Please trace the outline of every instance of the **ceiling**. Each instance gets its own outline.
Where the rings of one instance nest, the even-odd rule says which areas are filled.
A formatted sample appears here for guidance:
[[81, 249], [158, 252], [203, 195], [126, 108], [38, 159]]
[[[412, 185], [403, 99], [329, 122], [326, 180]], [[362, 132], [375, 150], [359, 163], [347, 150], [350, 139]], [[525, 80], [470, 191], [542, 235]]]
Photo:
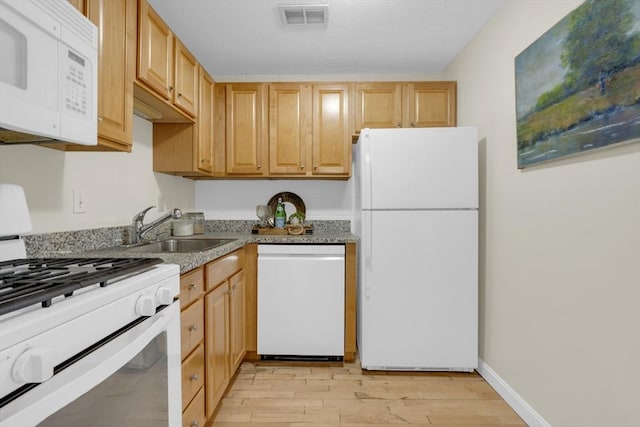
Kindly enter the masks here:
[[[218, 79], [223, 76], [306, 75], [380, 74], [437, 75], [474, 36], [506, 0], [323, 0], [314, 1], [306, 0], [147, 0], [214, 78]], [[278, 4], [328, 4], [328, 23], [316, 25], [283, 25], [278, 8]]]

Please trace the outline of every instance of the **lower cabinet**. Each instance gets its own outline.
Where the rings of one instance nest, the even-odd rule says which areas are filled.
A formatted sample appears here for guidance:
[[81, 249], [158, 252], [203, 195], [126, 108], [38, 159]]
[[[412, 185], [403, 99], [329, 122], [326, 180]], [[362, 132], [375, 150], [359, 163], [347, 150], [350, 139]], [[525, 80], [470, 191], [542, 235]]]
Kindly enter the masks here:
[[242, 362], [246, 352], [245, 337], [245, 288], [244, 271], [240, 271], [229, 278], [229, 288], [230, 294], [229, 311], [230, 349], [229, 347], [230, 360], [229, 360], [231, 372], [235, 372]]
[[204, 304], [202, 298], [204, 287], [204, 269], [200, 267], [181, 276], [181, 291], [180, 295], [181, 309], [181, 346], [182, 368], [182, 394], [183, 426], [195, 427], [204, 425], [206, 420], [204, 394], [205, 370], [204, 329]]
[[242, 361], [245, 353], [244, 311], [245, 285], [244, 280], [245, 250], [242, 248], [181, 276], [181, 295], [182, 390], [183, 422], [184, 427], [204, 426], [205, 422], [212, 416], [228, 385], [230, 380]]
[[216, 404], [221, 398], [225, 390], [229, 380], [228, 345], [228, 323], [227, 319], [228, 307], [228, 288], [226, 284], [222, 284], [205, 296], [206, 316], [205, 322], [209, 327], [207, 332], [206, 347], [208, 370], [207, 368], [206, 389], [206, 403], [207, 415], [211, 414], [215, 409]]
[[207, 419], [212, 416], [232, 377], [244, 357], [245, 350], [244, 339], [244, 278], [245, 252], [244, 248], [207, 264], [205, 271], [206, 280], [205, 311], [205, 332], [206, 378], [205, 389], [206, 413]]

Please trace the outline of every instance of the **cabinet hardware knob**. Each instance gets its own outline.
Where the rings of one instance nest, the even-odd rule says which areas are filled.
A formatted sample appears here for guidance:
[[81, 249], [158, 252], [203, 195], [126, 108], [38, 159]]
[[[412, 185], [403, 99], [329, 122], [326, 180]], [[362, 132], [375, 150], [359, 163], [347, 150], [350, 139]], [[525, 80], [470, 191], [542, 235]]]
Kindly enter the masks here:
[[182, 96], [182, 94], [180, 93], [178, 93], [178, 97], [181, 98]]
[[190, 424], [191, 427], [197, 427], [199, 426], [199, 422], [197, 420], [193, 420]]
[[196, 331], [198, 328], [199, 327], [195, 324], [193, 324], [188, 327], [189, 332], [190, 331]]
[[102, 116], [98, 116], [98, 118], [97, 118], [99, 122], [103, 121], [103, 117]]
[[174, 89], [173, 86], [169, 86], [169, 90], [171, 93]]
[[412, 127], [416, 127], [415, 122], [411, 122], [410, 125]]
[[192, 381], [198, 381], [199, 377], [198, 378], [198, 374], [193, 374], [188, 378]]
[[191, 283], [193, 284], [189, 284], [189, 287], [188, 287], [190, 291], [196, 290], [197, 286], [198, 285]]

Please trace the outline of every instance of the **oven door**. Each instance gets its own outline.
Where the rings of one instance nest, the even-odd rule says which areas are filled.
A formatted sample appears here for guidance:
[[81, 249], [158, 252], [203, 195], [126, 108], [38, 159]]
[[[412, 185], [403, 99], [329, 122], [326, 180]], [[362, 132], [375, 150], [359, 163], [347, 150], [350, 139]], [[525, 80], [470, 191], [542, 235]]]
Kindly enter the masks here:
[[69, 366], [63, 369], [47, 381], [37, 386], [1, 409], [0, 427], [19, 426], [91, 426], [95, 427], [118, 426], [148, 426], [177, 427], [181, 425], [181, 392], [179, 303], [175, 302], [152, 316], [147, 318], [75, 361], [69, 361]]

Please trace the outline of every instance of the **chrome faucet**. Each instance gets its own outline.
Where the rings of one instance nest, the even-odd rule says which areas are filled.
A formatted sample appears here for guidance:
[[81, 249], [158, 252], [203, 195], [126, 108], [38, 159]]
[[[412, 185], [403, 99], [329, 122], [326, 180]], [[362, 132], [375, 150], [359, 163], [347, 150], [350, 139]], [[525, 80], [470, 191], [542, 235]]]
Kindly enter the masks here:
[[146, 233], [171, 219], [180, 219], [182, 215], [181, 209], [174, 208], [165, 215], [160, 217], [148, 224], [142, 224], [146, 213], [156, 206], [151, 206], [138, 213], [133, 217], [133, 222], [134, 232], [131, 243], [137, 243], [141, 241]]

